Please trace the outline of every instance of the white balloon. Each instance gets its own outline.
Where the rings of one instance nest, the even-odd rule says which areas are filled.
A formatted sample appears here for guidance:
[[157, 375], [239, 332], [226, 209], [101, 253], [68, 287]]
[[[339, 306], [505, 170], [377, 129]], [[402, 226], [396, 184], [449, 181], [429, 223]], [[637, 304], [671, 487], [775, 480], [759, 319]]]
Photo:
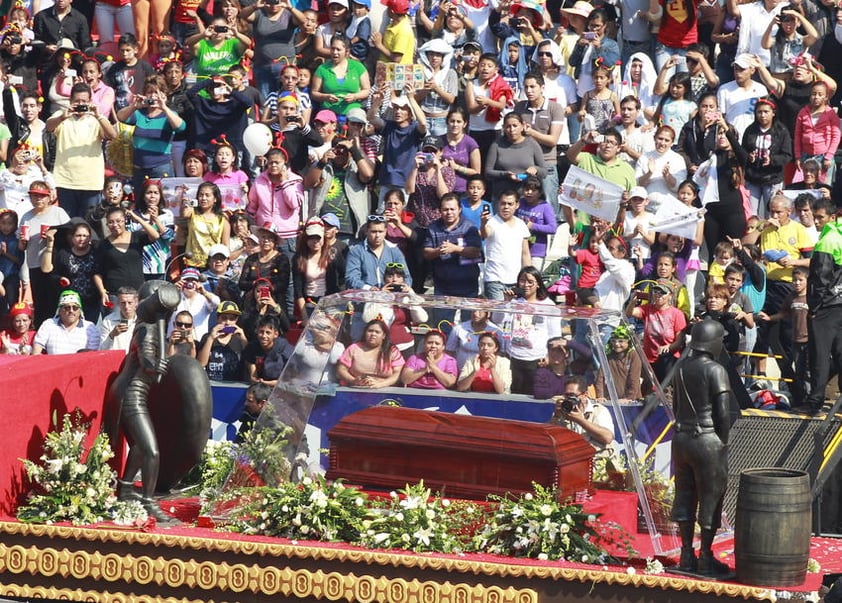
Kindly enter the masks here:
[[250, 154], [254, 157], [265, 155], [271, 147], [273, 139], [272, 131], [266, 125], [259, 123], [253, 123], [246, 128], [243, 133], [243, 141], [244, 145]]

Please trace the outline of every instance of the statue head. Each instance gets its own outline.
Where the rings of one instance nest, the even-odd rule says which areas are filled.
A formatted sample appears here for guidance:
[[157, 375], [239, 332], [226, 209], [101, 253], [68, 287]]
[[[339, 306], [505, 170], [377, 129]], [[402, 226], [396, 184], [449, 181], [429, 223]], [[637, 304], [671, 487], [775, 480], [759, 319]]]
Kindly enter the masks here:
[[146, 281], [140, 288], [138, 292], [141, 301], [136, 309], [139, 322], [153, 323], [160, 318], [166, 318], [173, 312], [180, 302], [181, 296], [179, 289], [173, 284], [162, 280]]
[[723, 344], [723, 338], [725, 333], [723, 325], [718, 321], [711, 319], [704, 319], [693, 326], [691, 332], [691, 338], [690, 347], [692, 350], [709, 353], [715, 358], [719, 356], [722, 350]]

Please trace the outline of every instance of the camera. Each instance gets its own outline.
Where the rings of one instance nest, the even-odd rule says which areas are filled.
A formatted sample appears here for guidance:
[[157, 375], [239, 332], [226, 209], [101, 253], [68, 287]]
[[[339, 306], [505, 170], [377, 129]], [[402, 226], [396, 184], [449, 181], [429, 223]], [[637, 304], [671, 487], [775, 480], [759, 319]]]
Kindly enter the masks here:
[[17, 34], [12, 34], [7, 36], [5, 39], [8, 40], [9, 44], [22, 44], [23, 40], [21, 35]]
[[394, 292], [399, 292], [403, 291], [403, 289], [402, 285], [398, 284], [392, 284], [387, 287], [389, 291]]
[[561, 400], [560, 407], [563, 412], [568, 414], [574, 411], [579, 401], [579, 397], [575, 394], [565, 394]]
[[434, 154], [430, 153], [421, 152], [416, 154], [416, 158], [423, 164], [429, 164], [433, 163], [435, 158]]
[[515, 298], [525, 298], [526, 292], [524, 288], [522, 287], [517, 286], [512, 289]]
[[225, 33], [229, 31], [229, 29], [227, 25], [217, 25], [213, 27], [213, 28], [216, 33]]
[[22, 159], [27, 162], [32, 161], [34, 157], [34, 152], [30, 150], [26, 150], [28, 151], [24, 151], [22, 155]]
[[220, 333], [225, 335], [234, 333], [236, 331], [236, 327], [234, 326], [226, 326], [221, 329], [220, 328]]
[[195, 199], [188, 199], [185, 204], [188, 207], [192, 208], [196, 208], [198, 205], [198, 201]]
[[90, 109], [89, 105], [85, 104], [80, 104], [73, 107], [73, 111], [77, 113], [85, 113], [89, 111]]
[[151, 106], [155, 104], [156, 100], [157, 99], [151, 98], [146, 98], [143, 100], [143, 104], [147, 106]]
[[588, 31], [583, 33], [583, 38], [588, 41], [591, 41], [596, 39], [596, 34], [595, 32]]
[[524, 23], [524, 19], [523, 18], [515, 17], [517, 18], [512, 18], [510, 21], [511, 26], [517, 28], [521, 27]]

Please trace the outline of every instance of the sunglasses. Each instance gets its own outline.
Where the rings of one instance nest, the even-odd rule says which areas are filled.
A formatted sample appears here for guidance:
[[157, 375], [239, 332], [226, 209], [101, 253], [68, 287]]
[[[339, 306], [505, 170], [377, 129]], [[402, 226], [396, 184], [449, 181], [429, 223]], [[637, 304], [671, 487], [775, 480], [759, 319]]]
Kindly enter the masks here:
[[368, 216], [367, 221], [370, 222], [374, 222], [383, 223], [387, 220], [386, 219], [384, 215], [373, 214]]
[[386, 264], [386, 268], [403, 270], [405, 269], [405, 265], [403, 263], [391, 262]]
[[80, 310], [80, 306], [76, 305], [65, 305], [60, 307], [61, 310], [70, 311], [76, 311]]
[[539, 57], [548, 57], [552, 58], [553, 54], [550, 52], [539, 52], [537, 53]]
[[667, 295], [668, 293], [669, 292], [659, 289], [653, 289], [652, 292], [653, 295]]
[[193, 323], [188, 323], [176, 321], [175, 324], [177, 327], [184, 328], [191, 328], [193, 325]]

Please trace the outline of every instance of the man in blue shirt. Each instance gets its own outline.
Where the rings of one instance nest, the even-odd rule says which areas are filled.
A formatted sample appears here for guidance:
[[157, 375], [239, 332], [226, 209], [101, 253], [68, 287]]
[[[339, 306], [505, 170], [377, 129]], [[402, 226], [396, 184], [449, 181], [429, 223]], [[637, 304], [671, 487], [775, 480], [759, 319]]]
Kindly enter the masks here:
[[[365, 238], [362, 242], [351, 247], [347, 256], [345, 281], [348, 289], [379, 289], [383, 287], [385, 270], [388, 264], [401, 264], [406, 267], [406, 259], [398, 247], [386, 241], [386, 224], [384, 215], [369, 215], [366, 223]], [[406, 283], [411, 286], [411, 276], [407, 274]]]
[[446, 295], [466, 297], [476, 297], [479, 293], [479, 264], [482, 260], [482, 244], [478, 229], [468, 220], [462, 217], [462, 208], [456, 193], [447, 193], [440, 199], [440, 211], [442, 217], [430, 224], [424, 244], [424, 258], [431, 263], [433, 271], [434, 291], [435, 295]]

